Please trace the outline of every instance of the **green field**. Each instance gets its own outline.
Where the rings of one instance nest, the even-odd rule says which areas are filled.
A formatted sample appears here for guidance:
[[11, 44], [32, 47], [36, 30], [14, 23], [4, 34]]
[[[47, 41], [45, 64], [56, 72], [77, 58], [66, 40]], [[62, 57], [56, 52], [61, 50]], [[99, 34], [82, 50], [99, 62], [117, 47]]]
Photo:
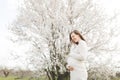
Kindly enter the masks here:
[[18, 79], [16, 78], [18, 77], [13, 76], [9, 76], [7, 77], [0, 77], [0, 80], [47, 80], [44, 78], [38, 78], [40, 79], [36, 78], [38, 79], [34, 78], [30, 79], [30, 77], [26, 77]]
[[[34, 79], [28, 79], [31, 77], [26, 77], [19, 79], [15, 79], [18, 77], [13, 76], [10, 76], [6, 77], [0, 77], [0, 80], [47, 80], [45, 78], [41, 78], [37, 79], [33, 78]], [[114, 80], [120, 80], [120, 78], [113, 78], [115, 79], [111, 79]]]
[[[28, 80], [30, 79], [26, 77], [27, 78], [17, 79], [16, 78], [15, 76], [10, 76], [8, 77], [0, 77], [0, 80]], [[34, 79], [33, 78], [33, 80], [34, 80]]]

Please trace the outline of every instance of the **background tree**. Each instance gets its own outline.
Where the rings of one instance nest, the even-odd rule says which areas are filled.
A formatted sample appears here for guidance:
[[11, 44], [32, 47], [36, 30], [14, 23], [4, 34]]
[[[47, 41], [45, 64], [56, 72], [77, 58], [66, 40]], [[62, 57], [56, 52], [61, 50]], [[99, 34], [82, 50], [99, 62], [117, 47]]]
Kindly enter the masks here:
[[[109, 48], [108, 46], [113, 35], [110, 34], [114, 34], [111, 27], [107, 28], [106, 27], [105, 23], [110, 21], [108, 21], [108, 20], [98, 6], [94, 4], [92, 0], [86, 0], [82, 1], [76, 0], [30, 0], [24, 0], [24, 3], [20, 10], [20, 13], [16, 21], [14, 21], [14, 22], [10, 28], [10, 29], [18, 38], [19, 39], [15, 41], [24, 41], [29, 42], [32, 46], [30, 50], [27, 55], [29, 60], [30, 64], [34, 65], [34, 67], [40, 71], [45, 72], [49, 79], [50, 80], [59, 80], [59, 76], [65, 74], [67, 71], [65, 66], [66, 66], [65, 58], [66, 56], [69, 52], [70, 47], [69, 38], [69, 34], [71, 30], [77, 29], [80, 31], [85, 38], [90, 48], [89, 51], [92, 53], [99, 54], [114, 51], [118, 50], [119, 49], [114, 46]], [[91, 63], [89, 67], [90, 69], [91, 67]], [[114, 18], [115, 17], [111, 18], [113, 20]], [[96, 77], [98, 76], [93, 76]]]

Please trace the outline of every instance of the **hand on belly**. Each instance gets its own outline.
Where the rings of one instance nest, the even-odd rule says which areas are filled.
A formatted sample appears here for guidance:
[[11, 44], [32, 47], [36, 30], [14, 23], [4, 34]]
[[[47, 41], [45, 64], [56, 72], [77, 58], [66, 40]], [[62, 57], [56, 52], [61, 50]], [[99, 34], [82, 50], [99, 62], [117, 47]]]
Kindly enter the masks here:
[[72, 66], [68, 66], [68, 70], [73, 71], [74, 69]]

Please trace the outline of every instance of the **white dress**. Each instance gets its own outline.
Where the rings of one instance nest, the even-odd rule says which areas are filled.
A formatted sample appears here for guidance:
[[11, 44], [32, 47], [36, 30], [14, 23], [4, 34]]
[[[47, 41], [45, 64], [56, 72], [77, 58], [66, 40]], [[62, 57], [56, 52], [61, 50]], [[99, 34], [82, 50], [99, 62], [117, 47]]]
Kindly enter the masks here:
[[88, 75], [86, 67], [86, 62], [88, 51], [87, 45], [85, 41], [81, 40], [80, 41], [78, 45], [76, 44], [74, 44], [71, 46], [70, 53], [67, 58], [67, 67], [70, 66], [71, 66], [75, 69], [72, 71], [70, 71], [70, 80], [87, 80]]

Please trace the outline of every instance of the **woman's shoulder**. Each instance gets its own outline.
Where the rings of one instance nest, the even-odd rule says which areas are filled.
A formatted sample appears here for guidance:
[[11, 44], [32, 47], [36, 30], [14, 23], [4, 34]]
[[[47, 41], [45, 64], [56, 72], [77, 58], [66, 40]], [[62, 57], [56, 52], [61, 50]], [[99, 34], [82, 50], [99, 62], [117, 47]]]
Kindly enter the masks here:
[[86, 41], [82, 40], [78, 43], [82, 45], [87, 45]]
[[79, 42], [79, 43], [78, 47], [83, 48], [87, 48], [88, 47], [86, 41], [82, 40]]
[[86, 41], [82, 40], [81, 39], [78, 45], [77, 44], [73, 44], [71, 45], [71, 49], [72, 49], [78, 46], [78, 47], [87, 46], [87, 45]]

